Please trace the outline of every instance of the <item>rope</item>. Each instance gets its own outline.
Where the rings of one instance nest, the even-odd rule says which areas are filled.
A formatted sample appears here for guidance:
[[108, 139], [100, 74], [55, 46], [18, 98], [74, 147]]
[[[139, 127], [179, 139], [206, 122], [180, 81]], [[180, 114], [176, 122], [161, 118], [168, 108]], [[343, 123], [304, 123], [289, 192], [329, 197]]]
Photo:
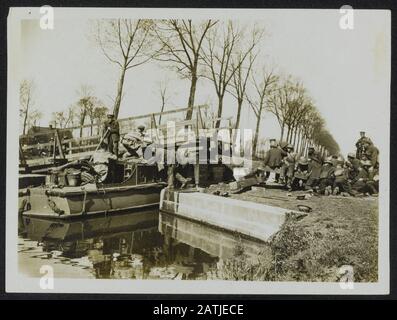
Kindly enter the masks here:
[[86, 204], [87, 192], [85, 188], [83, 187], [81, 188], [84, 192], [83, 205], [82, 210], [82, 214], [86, 214]]
[[[96, 185], [95, 183], [97, 189], [97, 193], [100, 194], [102, 193], [104, 201], [106, 201], [108, 204], [109, 210], [111, 207], [110, 199], [106, 197], [106, 191], [103, 185], [103, 183], [101, 183], [98, 181], [96, 181]], [[102, 188], [101, 191], [103, 192], [99, 192], [100, 190], [100, 188]], [[105, 214], [107, 214], [107, 210], [106, 209]]]

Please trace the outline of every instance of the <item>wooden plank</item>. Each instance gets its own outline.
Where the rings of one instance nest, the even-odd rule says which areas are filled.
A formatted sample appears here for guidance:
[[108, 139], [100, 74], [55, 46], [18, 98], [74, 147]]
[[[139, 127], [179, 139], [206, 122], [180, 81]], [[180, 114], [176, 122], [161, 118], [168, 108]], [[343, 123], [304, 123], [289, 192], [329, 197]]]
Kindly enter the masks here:
[[[153, 117], [151, 116], [156, 116], [172, 114], [181, 112], [185, 112], [190, 108], [179, 108], [181, 109], [176, 109], [160, 112], [155, 113], [136, 116], [127, 117], [127, 118], [118, 119], [119, 124], [120, 123], [135, 120], [143, 119]], [[68, 127], [61, 130], [73, 130], [83, 128], [91, 128], [91, 124], [86, 124], [88, 125], [78, 126]], [[210, 106], [206, 105], [201, 105], [199, 106], [194, 106], [193, 109], [203, 108], [207, 108]], [[98, 127], [98, 124], [94, 124], [93, 127]], [[25, 136], [20, 136], [23, 137]]]

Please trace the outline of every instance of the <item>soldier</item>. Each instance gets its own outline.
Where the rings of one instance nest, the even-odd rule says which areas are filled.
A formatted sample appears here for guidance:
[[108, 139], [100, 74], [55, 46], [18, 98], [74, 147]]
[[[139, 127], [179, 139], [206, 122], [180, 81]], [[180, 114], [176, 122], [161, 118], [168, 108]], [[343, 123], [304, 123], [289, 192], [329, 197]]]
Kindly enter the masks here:
[[379, 152], [378, 148], [374, 146], [374, 144], [370, 141], [366, 141], [364, 142], [363, 143], [363, 155], [371, 162], [371, 166], [374, 167], [378, 164], [378, 158]]
[[338, 195], [339, 193], [344, 196], [350, 195], [354, 195], [352, 191], [351, 185], [349, 181], [349, 167], [348, 167], [344, 164], [338, 163], [335, 169], [334, 176], [335, 174], [335, 179], [333, 185], [333, 195]]
[[308, 152], [309, 166], [310, 176], [306, 184], [306, 190], [310, 190], [314, 188], [318, 185], [319, 180], [322, 167], [322, 159], [321, 155], [317, 152], [313, 146], [310, 146]]
[[107, 114], [107, 119], [104, 124], [103, 132], [107, 135], [107, 141], [108, 151], [112, 153], [118, 157], [118, 152], [120, 135], [119, 130], [119, 124], [117, 120], [115, 118], [113, 114]]
[[142, 139], [143, 141], [146, 135], [145, 134], [145, 127], [144, 125], [140, 125], [137, 127], [139, 135], [140, 135]]
[[377, 193], [377, 191], [373, 189], [371, 183], [367, 183], [370, 181], [370, 173], [369, 169], [371, 166], [371, 162], [368, 160], [364, 160], [366, 161], [361, 161], [361, 165], [362, 167], [354, 182], [352, 186], [352, 188], [356, 194], [361, 193], [366, 194], [364, 195], [369, 194]]
[[293, 190], [303, 189], [305, 186], [307, 180], [310, 175], [309, 167], [309, 163], [307, 159], [304, 157], [300, 157], [298, 162], [297, 163], [296, 168], [292, 181], [290, 191]]
[[359, 172], [361, 167], [360, 160], [359, 161], [356, 157], [356, 154], [353, 152], [349, 153], [348, 152], [347, 162], [346, 160], [345, 165], [347, 168], [347, 172], [348, 178], [350, 181], [354, 181]]
[[[287, 152], [283, 150], [279, 147], [274, 139], [272, 139], [270, 146], [270, 150], [268, 150], [265, 156], [264, 163], [263, 163], [265, 170], [266, 174], [265, 176], [267, 180], [272, 170], [277, 171], [280, 169], [282, 163], [283, 157], [287, 155]], [[276, 176], [275, 178], [277, 182], [279, 178], [280, 174], [279, 172], [276, 172]]]
[[129, 132], [123, 136], [121, 143], [127, 151], [123, 154], [123, 158], [127, 158], [131, 157], [135, 158], [139, 158], [143, 159], [143, 152], [142, 147], [143, 143], [141, 135], [137, 133], [133, 132]]
[[333, 182], [334, 184], [335, 174], [334, 176], [335, 169], [333, 165], [333, 161], [332, 157], [330, 157], [325, 160], [320, 172], [318, 186], [318, 190], [319, 194], [330, 195], [332, 191]]
[[371, 142], [370, 138], [366, 137], [364, 131], [361, 131], [360, 133], [360, 137], [358, 141], [356, 143], [356, 149], [357, 147], [356, 155], [357, 159], [362, 160], [362, 154], [363, 154], [365, 150], [364, 145], [364, 143]]
[[297, 158], [297, 154], [294, 152], [294, 148], [291, 144], [287, 144], [284, 150], [287, 154], [283, 159], [282, 162], [283, 163], [281, 167], [280, 174], [280, 178], [286, 185], [289, 190], [291, 187], [292, 180], [294, 175], [294, 171]]
[[369, 188], [371, 191], [372, 196], [377, 196], [379, 191], [379, 169], [377, 164], [375, 167], [370, 167], [369, 170], [369, 179], [367, 184]]

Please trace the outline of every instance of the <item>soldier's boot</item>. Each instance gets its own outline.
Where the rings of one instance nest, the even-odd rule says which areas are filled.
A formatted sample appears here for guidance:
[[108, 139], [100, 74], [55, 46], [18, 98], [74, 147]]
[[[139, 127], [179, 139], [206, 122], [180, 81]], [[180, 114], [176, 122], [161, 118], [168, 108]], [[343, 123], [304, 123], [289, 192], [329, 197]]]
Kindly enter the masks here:
[[333, 191], [332, 194], [334, 195], [338, 195], [339, 193], [339, 188], [340, 187], [336, 186]]

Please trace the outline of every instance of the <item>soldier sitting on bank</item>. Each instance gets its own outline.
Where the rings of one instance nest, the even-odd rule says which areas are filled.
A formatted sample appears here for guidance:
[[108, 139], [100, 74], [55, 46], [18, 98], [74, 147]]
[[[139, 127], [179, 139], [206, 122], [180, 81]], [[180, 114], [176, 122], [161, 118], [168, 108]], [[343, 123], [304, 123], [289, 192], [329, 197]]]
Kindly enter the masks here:
[[372, 193], [370, 194], [373, 196], [377, 196], [379, 191], [379, 169], [377, 164], [375, 167], [370, 167], [369, 170], [369, 178], [367, 184]]
[[291, 184], [293, 179], [295, 166], [296, 165], [297, 155], [294, 151], [294, 147], [290, 144], [289, 144], [285, 147], [284, 151], [288, 154], [283, 158], [282, 163], [282, 165], [280, 171], [280, 179], [287, 187], [289, 189], [291, 188]]
[[362, 156], [369, 160], [371, 162], [371, 166], [374, 167], [378, 164], [378, 158], [379, 152], [378, 148], [374, 146], [374, 144], [370, 141], [366, 141], [362, 143], [363, 147], [363, 152]]
[[334, 176], [335, 169], [333, 165], [333, 159], [330, 157], [325, 160], [323, 165], [322, 166], [321, 171], [319, 177], [319, 181], [318, 188], [316, 188], [320, 194], [329, 195], [332, 193], [332, 187], [334, 183], [335, 175]]
[[362, 194], [366, 195], [373, 194], [377, 194], [377, 190], [374, 187], [372, 183], [370, 183], [370, 172], [369, 168], [371, 167], [371, 162], [368, 160], [366, 160], [361, 162], [361, 169], [354, 182], [352, 186], [352, 188], [355, 194]]
[[345, 165], [347, 168], [348, 174], [348, 178], [350, 181], [354, 181], [359, 172], [361, 167], [360, 160], [357, 159], [355, 155], [355, 153], [351, 152], [352, 153], [348, 153], [347, 162], [346, 160]]
[[300, 157], [298, 162], [297, 163], [293, 178], [291, 183], [291, 187], [288, 189], [291, 191], [295, 190], [304, 189], [308, 178], [310, 175], [309, 167], [309, 163], [307, 159], [304, 157]]
[[333, 190], [332, 195], [336, 195], [340, 194], [344, 196], [350, 195], [354, 195], [352, 191], [351, 185], [349, 179], [349, 170], [350, 170], [348, 166], [344, 164], [338, 163], [335, 169], [334, 176], [335, 174], [335, 179], [333, 185]]

